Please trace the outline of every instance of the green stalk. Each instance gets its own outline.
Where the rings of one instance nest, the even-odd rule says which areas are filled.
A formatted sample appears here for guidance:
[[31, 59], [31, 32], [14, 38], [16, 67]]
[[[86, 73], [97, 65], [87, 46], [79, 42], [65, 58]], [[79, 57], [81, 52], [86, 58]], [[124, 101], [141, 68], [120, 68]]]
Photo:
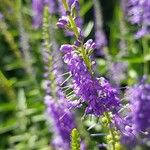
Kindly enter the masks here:
[[[112, 150], [116, 150], [115, 147], [116, 140], [114, 132], [116, 131], [114, 129], [110, 127], [110, 128], [109, 129], [112, 139], [113, 143], [112, 141]], [[111, 120], [110, 116], [108, 112], [104, 112], [106, 113], [104, 114], [107, 119], [108, 125], [110, 126], [111, 124]]]
[[6, 41], [9, 45], [10, 46], [10, 50], [14, 53], [15, 57], [20, 61], [21, 64], [22, 61], [21, 54], [19, 50], [18, 51], [18, 47], [15, 41], [13, 36], [9, 30], [8, 32], [8, 27], [5, 21], [1, 20], [3, 21], [0, 21], [0, 30], [2, 34], [3, 34]]
[[77, 39], [79, 35], [79, 32], [75, 22], [72, 16], [71, 15], [67, 16], [69, 17], [70, 23], [74, 32], [74, 33], [76, 37]]
[[62, 2], [66, 11], [70, 10], [69, 9], [69, 8], [68, 4], [66, 0], [62, 0]]
[[83, 46], [82, 44], [82, 46], [81, 49], [82, 47], [81, 52], [82, 56], [85, 63], [87, 67], [91, 74], [93, 74], [91, 61], [87, 54], [86, 55], [86, 51]]
[[[79, 34], [79, 32], [75, 22], [73, 18], [69, 13], [68, 16], [68, 17], [73, 31], [76, 37], [76, 40], [78, 38]], [[67, 13], [68, 10], [69, 12], [69, 7], [67, 1], [66, 0], [62, 0], [62, 2]]]
[[146, 37], [145, 37], [143, 38], [142, 39], [143, 52], [144, 58], [144, 74], [148, 75], [149, 71], [148, 67], [149, 69], [149, 67], [148, 63], [146, 59], [146, 55], [149, 54], [149, 47], [148, 46]]
[[[49, 44], [50, 42], [49, 29], [50, 19], [49, 14], [48, 7], [45, 7], [44, 10], [43, 26], [43, 36], [44, 44], [44, 48], [46, 51], [51, 53], [51, 45]], [[53, 59], [51, 55], [50, 54], [48, 59], [49, 74], [49, 79], [52, 83], [51, 84], [51, 93], [53, 98], [56, 98], [56, 87], [55, 76], [53, 72], [53, 66], [52, 68], [53, 64]]]

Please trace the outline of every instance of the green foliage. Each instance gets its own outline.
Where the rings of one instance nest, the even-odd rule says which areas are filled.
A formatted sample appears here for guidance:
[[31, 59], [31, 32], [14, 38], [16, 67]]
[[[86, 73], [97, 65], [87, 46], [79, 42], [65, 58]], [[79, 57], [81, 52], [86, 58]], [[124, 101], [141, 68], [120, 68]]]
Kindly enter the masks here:
[[77, 129], [74, 128], [71, 133], [71, 150], [80, 150], [80, 143], [81, 141], [80, 136], [77, 130]]
[[[72, 42], [70, 38], [64, 38], [62, 31], [57, 28], [55, 24], [58, 19], [58, 16], [50, 16], [47, 7], [44, 8], [43, 27], [36, 30], [32, 29], [32, 16], [31, 1], [27, 0], [16, 0], [15, 2], [12, 0], [0, 0], [0, 12], [5, 16], [0, 22], [0, 150], [10, 149], [11, 150], [46, 150], [51, 149], [50, 143], [51, 139], [50, 125], [45, 116], [45, 105], [43, 101], [44, 94], [43, 89], [43, 80], [44, 66], [41, 53], [42, 41], [43, 40], [43, 45], [49, 53], [53, 52], [53, 48], [50, 43], [50, 40], [56, 40], [58, 44]], [[104, 51], [111, 57], [111, 63], [118, 62], [127, 62], [129, 66], [126, 75], [126, 79], [121, 82], [121, 86], [132, 85], [145, 73], [149, 76], [150, 70], [150, 36], [137, 40], [134, 39], [133, 35], [135, 27], [126, 23], [118, 2], [114, 0], [111, 2], [109, 0], [103, 1], [101, 0], [102, 8], [102, 13], [104, 20], [103, 28], [107, 35], [108, 41], [108, 46]], [[73, 129], [71, 135], [71, 146], [72, 150], [80, 150], [80, 146], [81, 138], [84, 138], [87, 149], [94, 150], [99, 149], [95, 146], [99, 143], [107, 142], [110, 145], [114, 144], [115, 150], [123, 150], [118, 141], [120, 137], [115, 128], [109, 130], [105, 129], [109, 127], [111, 122], [108, 116], [103, 118], [87, 117], [81, 120], [84, 111], [81, 109], [77, 111], [76, 117], [78, 129]], [[83, 32], [86, 38], [93, 38], [94, 33], [93, 0], [80, 0], [81, 8], [80, 14], [84, 19], [84, 23]], [[97, 73], [101, 76], [108, 76], [108, 63], [105, 57], [101, 58], [96, 58], [97, 66]], [[118, 58], [118, 54], [122, 50], [119, 45], [120, 41], [125, 42], [127, 55]], [[99, 133], [107, 132], [109, 136], [99, 137], [90, 137], [90, 134]], [[54, 92], [55, 84], [55, 76], [51, 74], [50, 79], [52, 81], [51, 88]], [[49, 72], [52, 69], [53, 57], [49, 56]], [[114, 8], [110, 9], [112, 3], [114, 3]], [[50, 30], [52, 25], [53, 33]], [[72, 23], [72, 28], [74, 27], [74, 23]], [[104, 123], [103, 127], [100, 122]], [[64, 7], [68, 7], [66, 3]], [[89, 129], [92, 125], [93, 127]]]

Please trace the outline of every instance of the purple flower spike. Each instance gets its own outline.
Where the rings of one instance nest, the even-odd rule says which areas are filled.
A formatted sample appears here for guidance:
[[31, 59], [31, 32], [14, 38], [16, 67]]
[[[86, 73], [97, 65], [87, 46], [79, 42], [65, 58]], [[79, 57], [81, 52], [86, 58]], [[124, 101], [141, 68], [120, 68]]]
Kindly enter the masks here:
[[[86, 114], [94, 114], [95, 116], [99, 116], [103, 114], [104, 112], [109, 111], [115, 109], [119, 106], [119, 100], [117, 92], [114, 88], [112, 88], [108, 82], [103, 78], [97, 79], [92, 76], [83, 60], [76, 54], [72, 45], [62, 45], [60, 50], [64, 52], [64, 62], [67, 64], [68, 68], [70, 71], [73, 78], [73, 87], [74, 91], [78, 97], [79, 97], [84, 101], [82, 102], [86, 102], [88, 105], [85, 111]], [[92, 40], [90, 40], [85, 44], [89, 46], [87, 47], [93, 48], [94, 46], [92, 45], [94, 45]]]

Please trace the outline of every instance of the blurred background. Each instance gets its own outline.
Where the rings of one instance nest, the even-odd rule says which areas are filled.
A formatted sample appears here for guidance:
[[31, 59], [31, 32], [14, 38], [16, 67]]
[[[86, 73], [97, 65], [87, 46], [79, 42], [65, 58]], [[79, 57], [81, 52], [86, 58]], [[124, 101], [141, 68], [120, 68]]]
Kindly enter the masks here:
[[[46, 150], [50, 149], [49, 144], [51, 137], [50, 125], [45, 116], [45, 106], [43, 100], [44, 95], [43, 82], [44, 67], [41, 50], [42, 44], [42, 28], [35, 29], [32, 25], [32, 18], [33, 14], [32, 9], [32, 2], [29, 0], [0, 0], [0, 150], [10, 149], [11, 150]], [[142, 41], [140, 40], [133, 40], [133, 34], [136, 29], [136, 26], [131, 25], [124, 21], [123, 13], [121, 9], [119, 0], [99, 0], [99, 4], [101, 5], [101, 11], [103, 30], [106, 36], [109, 55], [111, 61], [109, 63], [103, 54], [97, 55], [97, 53], [94, 54], [97, 62], [96, 71], [97, 73], [109, 78], [109, 67], [111, 62], [115, 62], [121, 49], [119, 42], [124, 38], [127, 43], [128, 54], [123, 57], [119, 57], [120, 61], [128, 63], [128, 69], [125, 73], [125, 78], [121, 79], [121, 86], [130, 85], [136, 82], [139, 77], [143, 75], [143, 67], [145, 60], [143, 60]], [[95, 31], [94, 28], [94, 8], [92, 0], [80, 0], [81, 8], [81, 16], [84, 20], [84, 32], [87, 38], [94, 38]], [[55, 37], [60, 44], [71, 40], [67, 37], [65, 38], [61, 31], [56, 28]], [[91, 137], [91, 149], [96, 150], [97, 148], [92, 147], [97, 141], [102, 140], [100, 137], [96, 138]], [[85, 130], [91, 123], [88, 119], [84, 122]], [[55, 24], [58, 18], [56, 14], [53, 18]], [[122, 27], [122, 23], [124, 23], [126, 28]], [[148, 62], [150, 59], [147, 54], [147, 60]], [[122, 34], [125, 28], [125, 35]], [[92, 130], [99, 130], [98, 127]], [[80, 114], [79, 118], [83, 116]]]

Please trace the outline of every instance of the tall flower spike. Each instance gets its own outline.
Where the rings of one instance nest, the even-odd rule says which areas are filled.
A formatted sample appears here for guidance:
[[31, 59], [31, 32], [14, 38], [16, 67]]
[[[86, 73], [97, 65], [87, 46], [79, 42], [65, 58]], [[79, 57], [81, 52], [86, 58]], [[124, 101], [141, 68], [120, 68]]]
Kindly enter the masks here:
[[[82, 99], [82, 102], [86, 102], [88, 105], [85, 111], [85, 113], [89, 114], [93, 114], [97, 116], [101, 116], [104, 112], [111, 111], [119, 106], [119, 100], [117, 92], [114, 88], [112, 88], [110, 84], [103, 78], [98, 79], [93, 76], [93, 72], [92, 67], [93, 66], [92, 62], [90, 58], [90, 51], [93, 51], [95, 48], [95, 44], [92, 40], [88, 40], [83, 46], [83, 41], [80, 41], [81, 45], [78, 47], [72, 45], [66, 44], [67, 45], [62, 45], [60, 49], [64, 54], [64, 62], [67, 64], [68, 68], [71, 72], [72, 77], [73, 81], [73, 85], [74, 91], [78, 97]], [[73, 21], [73, 17], [69, 13], [68, 18], [72, 26], [70, 30], [73, 30], [75, 35], [78, 41], [80, 38], [80, 33], [77, 29], [77, 27], [74, 20]], [[68, 10], [69, 8], [65, 0], [64, 5]]]
[[[111, 86], [107, 80], [103, 78], [98, 79], [94, 77], [93, 67], [93, 63], [91, 59], [91, 53], [94, 49], [95, 48], [95, 44], [92, 40], [88, 40], [84, 45], [83, 40], [83, 38], [82, 33], [80, 28], [78, 31], [78, 28], [72, 15], [72, 13], [68, 13], [67, 14], [68, 19], [71, 26], [70, 25], [70, 30], [74, 32], [74, 35], [76, 40], [75, 45], [71, 45], [67, 44], [61, 46], [60, 50], [64, 53], [64, 61], [67, 65], [69, 70], [70, 70], [72, 77], [73, 88], [76, 95], [80, 98], [82, 104], [84, 101], [87, 105], [85, 112], [87, 114], [92, 114], [96, 116], [106, 115], [106, 117], [109, 121], [109, 123], [108, 121], [110, 133], [112, 134], [117, 131], [115, 129], [111, 128], [111, 118], [109, 112], [110, 110], [115, 115], [116, 111], [120, 104], [117, 90], [116, 90], [112, 87]], [[115, 150], [117, 146], [118, 142], [114, 136], [113, 136], [111, 145], [113, 150]], [[69, 5], [68, 5], [66, 0], [63, 0], [62, 2], [67, 13], [68, 11], [69, 11]]]
[[58, 73], [59, 69], [57, 68], [58, 66], [54, 64], [53, 63], [54, 60], [52, 56], [52, 50], [51, 52], [52, 47], [49, 43], [50, 39], [49, 32], [49, 20], [48, 7], [45, 7], [44, 13], [43, 26], [43, 38], [44, 42], [43, 46], [44, 50], [44, 58], [46, 73], [46, 94], [44, 99], [47, 107], [47, 114], [48, 120], [50, 119], [52, 123], [53, 127], [53, 134], [54, 132], [52, 143], [51, 143], [54, 149], [69, 150], [70, 150], [70, 143], [71, 141], [70, 136], [72, 129], [76, 127], [75, 125], [75, 121], [73, 113], [68, 109], [68, 104], [62, 92], [59, 87], [59, 77]]

